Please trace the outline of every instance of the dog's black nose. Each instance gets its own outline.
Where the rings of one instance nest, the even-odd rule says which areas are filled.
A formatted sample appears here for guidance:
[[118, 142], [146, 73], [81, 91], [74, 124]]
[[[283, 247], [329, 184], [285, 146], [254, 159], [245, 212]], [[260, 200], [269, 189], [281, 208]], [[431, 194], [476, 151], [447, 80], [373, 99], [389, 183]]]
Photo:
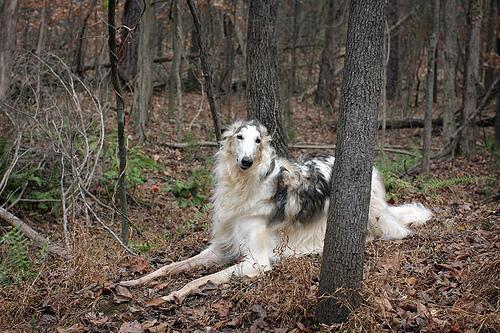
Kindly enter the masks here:
[[253, 165], [253, 161], [248, 157], [243, 157], [241, 162], [241, 166], [243, 169], [247, 169], [251, 167]]

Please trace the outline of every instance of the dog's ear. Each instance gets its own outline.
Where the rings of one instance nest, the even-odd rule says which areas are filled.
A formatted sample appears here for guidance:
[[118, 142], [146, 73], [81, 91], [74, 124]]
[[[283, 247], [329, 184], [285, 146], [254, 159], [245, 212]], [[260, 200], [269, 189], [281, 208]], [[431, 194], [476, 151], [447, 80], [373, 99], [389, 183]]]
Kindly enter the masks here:
[[227, 127], [222, 127], [220, 130], [221, 138], [223, 138], [225, 133], [227, 133], [228, 129]]

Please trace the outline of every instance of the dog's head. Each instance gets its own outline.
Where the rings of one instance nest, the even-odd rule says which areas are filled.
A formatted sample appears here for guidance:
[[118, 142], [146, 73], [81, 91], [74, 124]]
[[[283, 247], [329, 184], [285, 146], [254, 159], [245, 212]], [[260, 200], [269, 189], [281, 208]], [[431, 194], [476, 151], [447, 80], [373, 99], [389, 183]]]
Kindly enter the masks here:
[[238, 167], [242, 170], [248, 170], [254, 165], [260, 162], [262, 158], [262, 152], [264, 149], [269, 148], [269, 143], [271, 139], [267, 132], [266, 128], [256, 120], [252, 120], [250, 121], [237, 121], [222, 131], [222, 149], [232, 154]]

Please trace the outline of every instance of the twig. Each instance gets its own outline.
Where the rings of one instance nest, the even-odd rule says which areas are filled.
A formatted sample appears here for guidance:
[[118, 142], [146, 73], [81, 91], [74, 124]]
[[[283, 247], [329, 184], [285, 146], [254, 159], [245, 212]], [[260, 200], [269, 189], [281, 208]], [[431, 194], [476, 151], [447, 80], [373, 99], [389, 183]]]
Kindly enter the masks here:
[[3, 208], [0, 208], [0, 219], [4, 221], [12, 226], [19, 228], [20, 231], [34, 242], [35, 246], [40, 247], [40, 248], [46, 246], [49, 253], [60, 257], [67, 260], [71, 258], [67, 250], [64, 249], [55, 245], [50, 244], [49, 240], [42, 236], [28, 225], [24, 222]]

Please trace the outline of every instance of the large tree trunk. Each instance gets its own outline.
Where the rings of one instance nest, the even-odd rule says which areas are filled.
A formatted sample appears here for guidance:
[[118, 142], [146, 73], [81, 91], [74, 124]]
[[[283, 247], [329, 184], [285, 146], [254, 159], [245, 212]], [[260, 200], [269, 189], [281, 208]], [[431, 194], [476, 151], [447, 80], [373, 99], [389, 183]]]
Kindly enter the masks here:
[[432, 109], [434, 97], [435, 83], [435, 73], [436, 53], [439, 29], [439, 14], [440, 0], [433, 0], [432, 7], [432, 30], [429, 39], [428, 57], [426, 85], [426, 98], [424, 122], [422, 161], [422, 170], [425, 174], [429, 174], [430, 163], [431, 145], [432, 119]]
[[[389, 48], [389, 59], [387, 68], [386, 79], [387, 80], [386, 87], [386, 96], [388, 100], [393, 100], [396, 94], [399, 78], [399, 32], [390, 33]], [[391, 27], [395, 25], [398, 21], [398, 0], [389, 0], [387, 6], [387, 18], [388, 26]]]
[[146, 0], [145, 4], [146, 6], [142, 19], [139, 24], [140, 28], [139, 43], [139, 52], [141, 56], [138, 59], [137, 88], [134, 92], [134, 118], [139, 137], [140, 143], [144, 142], [145, 138], [146, 125], [149, 119], [149, 111], [153, 88], [152, 84], [153, 80], [152, 76], [153, 70], [153, 54], [154, 50], [152, 40], [152, 31], [155, 21], [154, 8], [152, 4], [152, 0]]
[[455, 78], [458, 53], [457, 46], [456, 7], [457, 5], [456, 0], [444, 0], [444, 7], [443, 11], [444, 15], [444, 59], [445, 57], [444, 69], [446, 80], [444, 80], [444, 94], [443, 117], [443, 131], [444, 145], [446, 146], [450, 144], [453, 138], [453, 135], [456, 129], [455, 111], [456, 107], [456, 90], [455, 86], [456, 78]]
[[0, 68], [0, 102], [4, 100], [6, 96], [10, 82], [10, 75], [12, 54], [15, 48], [16, 34], [16, 23], [17, 17], [16, 13], [18, 0], [0, 0]]
[[256, 0], [251, 0], [249, 5], [248, 24], [247, 47], [247, 110], [249, 118], [256, 119], [266, 126], [273, 139], [273, 145], [280, 156], [288, 156], [287, 140], [283, 128], [282, 103], [280, 93], [280, 87], [279, 74], [277, 66], [276, 29], [277, 17], [277, 0], [262, 1]]
[[315, 99], [315, 103], [319, 105], [327, 105], [333, 109], [334, 101], [336, 93], [335, 80], [335, 45], [336, 41], [334, 24], [336, 8], [335, 7], [335, 0], [328, 0], [328, 10], [326, 22], [325, 37], [325, 45], [321, 55], [320, 70]]
[[120, 74], [123, 80], [129, 85], [134, 80], [137, 73], [139, 37], [139, 25], [138, 25], [142, 9], [141, 4], [141, 0], [126, 0], [122, 17], [122, 24], [127, 28], [123, 28], [121, 37], [122, 41], [123, 53], [121, 53], [119, 60], [120, 70]]
[[476, 130], [474, 124], [474, 119], [476, 115], [477, 101], [477, 85], [479, 82], [479, 61], [481, 45], [481, 36], [480, 34], [482, 18], [482, 0], [469, 0], [469, 14], [470, 30], [467, 51], [464, 88], [462, 122], [463, 130], [460, 139], [460, 151], [466, 156], [472, 155], [475, 151]]
[[340, 126], [337, 136], [336, 160], [334, 165], [330, 203], [321, 270], [316, 317], [320, 322], [328, 323], [345, 321], [350, 311], [359, 304], [359, 291], [363, 275], [364, 248], [367, 229], [371, 187], [372, 163], [377, 123], [377, 113], [382, 83], [383, 42], [384, 34], [384, 1], [351, 0], [346, 47], [346, 63], [342, 85]]

